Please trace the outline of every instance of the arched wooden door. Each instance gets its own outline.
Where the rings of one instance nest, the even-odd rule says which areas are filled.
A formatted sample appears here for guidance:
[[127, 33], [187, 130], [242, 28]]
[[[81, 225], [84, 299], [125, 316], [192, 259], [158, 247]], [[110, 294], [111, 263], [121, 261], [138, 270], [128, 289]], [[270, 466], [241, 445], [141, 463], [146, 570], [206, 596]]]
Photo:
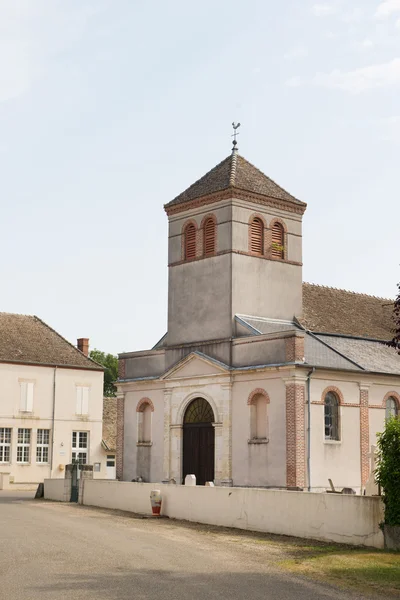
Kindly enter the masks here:
[[208, 402], [203, 398], [196, 398], [191, 402], [187, 408], [184, 416], [183, 431], [183, 482], [187, 474], [195, 474], [197, 485], [204, 485], [206, 481], [214, 481], [214, 475], [215, 430], [212, 424], [215, 420], [212, 408]]

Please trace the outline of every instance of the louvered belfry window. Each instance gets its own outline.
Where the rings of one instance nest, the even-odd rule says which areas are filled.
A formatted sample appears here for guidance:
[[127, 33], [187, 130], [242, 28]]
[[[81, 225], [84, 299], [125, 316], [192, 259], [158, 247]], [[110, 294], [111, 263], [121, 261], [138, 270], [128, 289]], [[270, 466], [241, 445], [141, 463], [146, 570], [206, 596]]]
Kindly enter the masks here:
[[262, 220], [260, 218], [256, 218], [251, 222], [250, 229], [250, 251], [255, 254], [264, 255], [264, 233], [263, 229], [264, 229]]
[[195, 225], [191, 223], [186, 226], [185, 231], [185, 259], [192, 259], [196, 257], [196, 229]]
[[216, 229], [214, 220], [212, 218], [208, 218], [204, 224], [204, 256], [211, 256], [215, 254], [216, 247], [215, 238]]
[[272, 228], [272, 247], [271, 252], [273, 257], [284, 259], [284, 231], [283, 227], [280, 222], [275, 222]]

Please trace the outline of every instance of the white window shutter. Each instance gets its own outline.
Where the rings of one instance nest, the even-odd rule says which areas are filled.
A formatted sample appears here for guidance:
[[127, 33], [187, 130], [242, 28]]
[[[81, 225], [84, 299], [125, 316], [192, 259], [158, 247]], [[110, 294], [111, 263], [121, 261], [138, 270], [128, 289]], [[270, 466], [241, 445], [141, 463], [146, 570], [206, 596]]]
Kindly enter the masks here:
[[28, 412], [32, 412], [33, 410], [33, 401], [34, 383], [30, 382], [26, 384], [27, 388], [26, 389], [26, 409], [24, 409]]
[[89, 388], [87, 387], [83, 387], [82, 390], [82, 413], [80, 414], [87, 415], [89, 411]]
[[82, 414], [82, 392], [83, 388], [80, 386], [76, 386], [76, 414]]
[[20, 411], [26, 412], [27, 408], [27, 383], [25, 382], [20, 382]]

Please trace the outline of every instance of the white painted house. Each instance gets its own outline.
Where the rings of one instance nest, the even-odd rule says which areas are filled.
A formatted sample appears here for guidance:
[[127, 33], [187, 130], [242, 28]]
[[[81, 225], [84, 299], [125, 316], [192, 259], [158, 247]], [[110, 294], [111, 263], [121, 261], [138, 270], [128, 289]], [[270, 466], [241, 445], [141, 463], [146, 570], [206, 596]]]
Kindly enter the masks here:
[[147, 481], [183, 481], [186, 474], [196, 474], [198, 484], [213, 480], [217, 485], [267, 487], [325, 490], [331, 478], [338, 489], [347, 487], [363, 492], [371, 476], [371, 456], [377, 433], [383, 429], [386, 416], [400, 412], [400, 355], [380, 342], [392, 338], [393, 301], [302, 282], [302, 222], [306, 204], [292, 196], [233, 150], [232, 154], [164, 207], [169, 218], [169, 249], [168, 332], [151, 350], [120, 354], [118, 391], [117, 476], [127, 481], [140, 477]]
[[65, 465], [74, 460], [95, 465], [94, 477], [107, 477], [106, 452], [102, 444], [103, 396], [103, 368], [88, 357], [88, 339], [78, 340], [80, 349], [73, 346], [37, 317], [4, 313], [0, 313], [0, 488], [10, 486], [27, 486], [41, 482], [46, 478], [64, 478]]

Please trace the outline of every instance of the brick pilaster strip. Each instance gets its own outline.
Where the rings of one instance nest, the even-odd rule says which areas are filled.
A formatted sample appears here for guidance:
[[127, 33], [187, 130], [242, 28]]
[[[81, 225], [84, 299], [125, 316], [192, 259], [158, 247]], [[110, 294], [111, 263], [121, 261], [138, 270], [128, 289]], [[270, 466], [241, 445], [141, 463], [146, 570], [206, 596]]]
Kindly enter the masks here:
[[288, 383], [286, 386], [286, 483], [288, 488], [293, 488], [297, 487], [301, 488], [305, 488], [305, 388], [303, 384], [295, 383]]
[[369, 478], [370, 473], [369, 460], [368, 453], [369, 455], [369, 393], [368, 389], [362, 388], [360, 390], [360, 448], [361, 470], [361, 482], [362, 486], [365, 486]]
[[125, 400], [124, 395], [119, 395], [121, 396], [117, 396], [117, 429], [116, 452], [116, 475], [117, 479], [122, 480], [123, 476], [123, 465], [124, 443], [124, 406]]

